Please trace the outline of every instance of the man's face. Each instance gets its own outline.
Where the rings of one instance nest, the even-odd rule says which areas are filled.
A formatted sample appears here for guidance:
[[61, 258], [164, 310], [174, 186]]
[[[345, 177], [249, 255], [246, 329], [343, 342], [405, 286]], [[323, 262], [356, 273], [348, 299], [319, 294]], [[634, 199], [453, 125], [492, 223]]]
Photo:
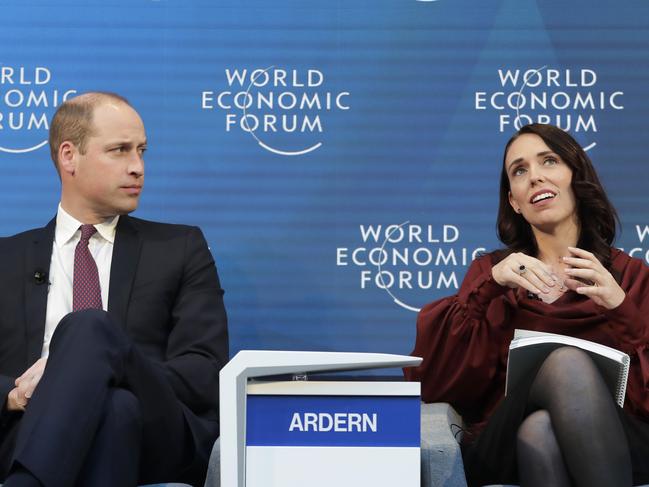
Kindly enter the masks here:
[[95, 108], [93, 115], [93, 135], [88, 138], [84, 155], [76, 149], [74, 157], [73, 173], [68, 177], [66, 190], [75, 212], [81, 215], [91, 215], [100, 219], [105, 219], [118, 214], [128, 214], [137, 208], [144, 181], [144, 165], [143, 154], [146, 149], [146, 137], [143, 123], [136, 111], [122, 102], [108, 101]]

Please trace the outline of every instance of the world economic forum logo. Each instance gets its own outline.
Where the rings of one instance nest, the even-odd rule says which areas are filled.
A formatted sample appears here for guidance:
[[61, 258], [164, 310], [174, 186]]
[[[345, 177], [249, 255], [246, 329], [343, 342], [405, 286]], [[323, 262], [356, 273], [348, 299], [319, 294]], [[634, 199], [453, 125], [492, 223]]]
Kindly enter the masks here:
[[536, 122], [555, 125], [572, 133], [583, 133], [585, 151], [596, 146], [595, 138], [598, 131], [598, 118], [603, 112], [624, 110], [624, 92], [619, 90], [608, 90], [599, 87], [599, 73], [592, 68], [562, 69], [545, 66], [525, 69], [501, 68], [497, 70], [497, 90], [475, 90], [474, 110], [496, 112], [498, 132], [519, 130], [523, 125]]
[[283, 156], [299, 156], [315, 151], [323, 145], [323, 136], [332, 112], [350, 110], [350, 91], [335, 91], [328, 88], [325, 73], [318, 69], [285, 69], [271, 66], [266, 68], [249, 69], [245, 68], [226, 68], [224, 74], [225, 89], [218, 91], [208, 90], [201, 92], [201, 110], [216, 110], [224, 114], [221, 124], [225, 132], [242, 131], [248, 134], [259, 146], [268, 151]]
[[431, 293], [436, 291], [445, 294], [455, 293], [461, 281], [462, 274], [474, 259], [486, 250], [484, 246], [475, 247], [464, 245], [460, 227], [450, 223], [438, 225], [413, 223], [407, 221], [397, 224], [359, 224], [358, 240], [351, 245], [336, 247], [336, 266], [354, 272], [360, 291], [368, 291], [378, 289], [384, 292], [387, 298], [400, 307], [418, 313], [422, 303], [430, 301]]
[[47, 144], [50, 117], [58, 106], [69, 98], [78, 92], [73, 89], [62, 89], [54, 83], [51, 69], [44, 66], [13, 66], [0, 64], [0, 152], [16, 154], [32, 152], [39, 149]]

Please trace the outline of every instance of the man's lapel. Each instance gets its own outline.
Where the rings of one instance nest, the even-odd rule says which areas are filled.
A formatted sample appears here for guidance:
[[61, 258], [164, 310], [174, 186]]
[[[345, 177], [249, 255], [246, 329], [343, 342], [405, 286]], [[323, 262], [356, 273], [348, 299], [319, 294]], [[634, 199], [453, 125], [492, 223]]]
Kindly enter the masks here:
[[141, 247], [141, 240], [137, 229], [132, 219], [127, 216], [121, 216], [117, 224], [115, 241], [113, 250], [110, 277], [108, 304], [108, 312], [125, 328], [127, 312], [133, 281], [136, 273]]
[[55, 225], [55, 219], [51, 219], [47, 226], [37, 231], [33, 240], [27, 251], [25, 266], [25, 293], [27, 341], [29, 365], [40, 357], [43, 343], [49, 282], [48, 277], [51, 259]]

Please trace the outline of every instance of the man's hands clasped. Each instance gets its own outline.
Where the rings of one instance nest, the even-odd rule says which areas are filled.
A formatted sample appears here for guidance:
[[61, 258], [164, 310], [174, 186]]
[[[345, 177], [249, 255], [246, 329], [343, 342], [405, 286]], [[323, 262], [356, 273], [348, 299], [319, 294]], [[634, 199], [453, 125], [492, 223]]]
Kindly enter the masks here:
[[44, 372], [47, 360], [46, 358], [42, 358], [37, 361], [19, 377], [15, 381], [15, 388], [10, 391], [7, 398], [7, 410], [12, 411], [24, 411], [36, 388]]

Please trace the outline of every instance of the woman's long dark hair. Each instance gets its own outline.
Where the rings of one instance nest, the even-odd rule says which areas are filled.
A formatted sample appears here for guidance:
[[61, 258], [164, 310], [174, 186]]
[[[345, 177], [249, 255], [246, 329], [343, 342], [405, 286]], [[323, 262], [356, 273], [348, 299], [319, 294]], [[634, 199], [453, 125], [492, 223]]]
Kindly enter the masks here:
[[571, 186], [576, 200], [578, 221], [581, 226], [577, 246], [593, 253], [606, 268], [610, 268], [610, 248], [615, 238], [617, 225], [619, 219], [602, 186], [590, 159], [580, 145], [566, 132], [552, 125], [535, 123], [524, 126], [510, 139], [505, 147], [501, 174], [499, 210], [497, 221], [497, 231], [499, 239], [508, 247], [506, 253], [520, 252], [537, 257], [538, 247], [530, 225], [521, 215], [515, 212], [509, 202], [510, 185], [505, 165], [505, 159], [509, 148], [514, 141], [523, 134], [534, 134], [542, 138], [547, 146], [563, 160], [572, 170]]

